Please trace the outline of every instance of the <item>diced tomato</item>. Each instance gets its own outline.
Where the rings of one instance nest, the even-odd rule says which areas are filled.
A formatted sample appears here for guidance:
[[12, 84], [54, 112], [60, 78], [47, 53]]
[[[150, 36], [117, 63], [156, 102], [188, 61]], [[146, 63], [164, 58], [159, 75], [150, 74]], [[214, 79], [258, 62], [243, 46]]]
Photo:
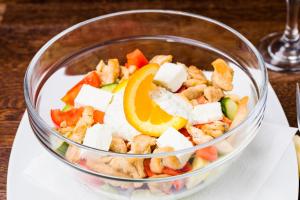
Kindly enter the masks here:
[[65, 111], [65, 112], [58, 109], [55, 109], [51, 110], [51, 117], [53, 122], [58, 126], [64, 121], [66, 121], [67, 125], [68, 126], [72, 126], [76, 125], [76, 124], [80, 118], [82, 114], [83, 110], [83, 108], [74, 108], [68, 111]]
[[181, 171], [179, 170], [175, 170], [168, 167], [164, 167], [162, 171], [163, 174], [167, 174], [173, 176], [175, 176], [181, 174]]
[[181, 190], [184, 186], [185, 184], [183, 180], [176, 180], [172, 182], [172, 184], [174, 187], [176, 191], [177, 191]]
[[148, 64], [148, 60], [147, 59], [142, 52], [138, 49], [137, 49], [132, 52], [127, 54], [126, 56], [127, 60], [127, 63], [124, 65], [128, 67], [131, 65], [135, 65], [138, 69]]
[[224, 121], [223, 122], [228, 124], [230, 126], [232, 122], [230, 119], [224, 116], [222, 120], [220, 121]]
[[192, 167], [190, 163], [189, 162], [181, 169], [179, 170], [184, 173], [192, 170]]
[[103, 124], [104, 117], [105, 113], [101, 111], [95, 110], [93, 114], [94, 123], [98, 123]]
[[218, 157], [218, 152], [216, 148], [217, 147], [211, 146], [209, 147], [205, 147], [207, 148], [200, 149], [196, 151], [196, 156], [197, 156], [209, 161], [213, 161], [217, 159]]
[[84, 78], [68, 91], [65, 95], [61, 100], [67, 104], [74, 106], [74, 100], [78, 94], [83, 84], [87, 84], [96, 87], [100, 87], [101, 85], [101, 81], [96, 71], [91, 71], [93, 72], [88, 73]]
[[186, 137], [190, 137], [190, 135], [187, 130], [186, 128], [182, 128], [178, 131]]
[[189, 171], [193, 169], [192, 168], [190, 164], [191, 163], [187, 163], [183, 168], [177, 170], [169, 168], [170, 167], [164, 167], [162, 171], [163, 174], [167, 174], [173, 176], [181, 174]]
[[150, 166], [150, 159], [145, 159], [143, 165], [144, 163], [144, 169], [147, 176], [150, 177], [154, 175], [155, 174], [151, 171]]
[[197, 99], [197, 100], [199, 104], [204, 104], [209, 102], [207, 100], [203, 95], [198, 98]]
[[183, 85], [176, 91], [176, 93], [180, 93], [186, 89], [187, 89], [187, 87]]

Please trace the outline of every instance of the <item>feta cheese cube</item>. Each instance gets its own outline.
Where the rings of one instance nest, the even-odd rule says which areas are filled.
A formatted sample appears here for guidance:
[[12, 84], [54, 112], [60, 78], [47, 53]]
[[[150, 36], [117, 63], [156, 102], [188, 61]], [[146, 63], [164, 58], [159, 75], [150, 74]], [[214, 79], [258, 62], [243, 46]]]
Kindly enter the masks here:
[[[193, 144], [183, 135], [175, 129], [171, 127], [170, 127], [157, 139], [157, 143], [158, 147], [171, 147], [175, 150], [174, 151], [185, 149], [191, 147], [193, 147]], [[186, 154], [178, 154], [177, 157], [181, 164], [181, 167], [183, 167], [189, 159], [192, 154], [193, 153], [188, 153]]]
[[222, 109], [221, 108], [221, 104], [218, 102], [214, 102], [212, 103], [201, 104], [196, 106], [195, 106], [192, 112], [192, 114], [190, 123], [193, 124], [202, 124], [212, 122], [217, 120], [221, 120], [223, 117]]
[[155, 75], [154, 78], [154, 82], [164, 87], [173, 92], [177, 91], [182, 85], [185, 80], [186, 82], [188, 75], [187, 70], [185, 65], [180, 63], [175, 64], [173, 63], [163, 63], [165, 64], [161, 65], [158, 71]]
[[190, 118], [193, 107], [191, 104], [181, 97], [180, 96], [170, 92], [163, 88], [157, 88], [159, 89], [155, 90], [151, 93], [151, 97], [154, 101], [157, 105], [158, 104], [160, 108], [169, 114], [173, 116], [179, 116], [183, 118], [188, 119]]
[[84, 145], [94, 148], [107, 151], [109, 150], [112, 139], [112, 132], [110, 128], [106, 125], [98, 123], [87, 129], [83, 142], [83, 146]]
[[113, 134], [114, 135], [118, 136], [126, 140], [130, 141], [134, 138], [133, 137], [140, 134], [140, 132], [130, 125], [126, 118], [124, 111], [123, 103], [124, 89], [114, 95], [112, 102], [108, 107], [105, 114], [104, 119], [104, 124], [108, 125], [112, 128]]
[[103, 112], [105, 112], [113, 96], [113, 94], [107, 91], [85, 84], [84, 84], [76, 97], [74, 101], [75, 105], [75, 107], [87, 106], [91, 106], [94, 108]]

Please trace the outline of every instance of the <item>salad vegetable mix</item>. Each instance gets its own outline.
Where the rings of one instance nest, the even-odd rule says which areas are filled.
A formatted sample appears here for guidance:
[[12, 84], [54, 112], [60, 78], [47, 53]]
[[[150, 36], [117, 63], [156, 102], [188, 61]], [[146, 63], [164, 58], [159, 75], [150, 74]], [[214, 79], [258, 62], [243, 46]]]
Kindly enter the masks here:
[[[208, 73], [193, 65], [189, 66], [178, 62], [173, 62], [173, 55], [156, 55], [149, 61], [141, 50], [137, 49], [126, 55], [127, 62], [122, 65], [116, 57], [105, 62], [101, 60], [94, 71], [87, 73], [84, 78], [68, 91], [61, 99], [65, 104], [64, 109], [51, 109], [51, 117], [57, 131], [62, 135], [76, 142], [96, 149], [121, 153], [140, 154], [171, 152], [191, 147], [205, 143], [218, 137], [239, 124], [248, 116], [248, 96], [240, 97], [236, 94], [232, 94], [234, 70], [223, 59], [217, 59], [211, 63], [214, 69], [209, 79]], [[232, 144], [228, 140], [224, 140], [216, 145], [200, 149], [193, 153], [181, 154], [159, 158], [155, 157], [146, 159], [140, 159], [108, 156], [100, 157], [91, 156], [64, 142], [57, 150], [60, 154], [65, 155], [70, 162], [74, 162], [84, 165], [92, 170], [114, 176], [130, 178], [152, 178], [178, 175], [204, 166], [233, 150]], [[189, 184], [175, 180], [171, 187], [178, 191]]]

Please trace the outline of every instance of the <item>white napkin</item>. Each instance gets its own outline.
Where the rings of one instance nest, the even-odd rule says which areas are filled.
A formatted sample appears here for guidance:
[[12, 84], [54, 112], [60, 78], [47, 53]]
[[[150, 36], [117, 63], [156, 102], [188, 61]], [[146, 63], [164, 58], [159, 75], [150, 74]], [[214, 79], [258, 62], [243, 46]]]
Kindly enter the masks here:
[[[284, 152], [289, 145], [297, 129], [281, 125], [278, 125], [264, 122], [261, 129], [256, 138], [252, 141], [239, 159], [233, 163], [230, 169], [216, 182], [206, 188], [195, 195], [185, 198], [187, 200], [201, 199], [210, 200], [216, 200], [221, 198], [223, 200], [252, 200], [271, 174], [274, 168], [281, 158]], [[34, 158], [25, 170], [24, 174], [29, 181], [35, 185], [48, 190], [60, 199], [89, 199], [93, 200], [100, 199], [107, 199], [104, 197], [101, 198], [73, 179], [69, 169], [62, 163], [43, 150], [40, 156]]]

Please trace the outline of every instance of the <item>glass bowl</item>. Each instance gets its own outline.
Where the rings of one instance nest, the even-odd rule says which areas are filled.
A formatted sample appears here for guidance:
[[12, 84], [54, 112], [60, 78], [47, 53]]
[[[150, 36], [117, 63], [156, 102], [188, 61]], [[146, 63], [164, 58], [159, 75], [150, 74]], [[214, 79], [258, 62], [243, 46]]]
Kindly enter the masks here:
[[[77, 24], [58, 34], [44, 45], [37, 53], [32, 60], [25, 75], [24, 90], [26, 103], [31, 126], [35, 134], [43, 146], [54, 156], [67, 165], [74, 175], [74, 181], [79, 181], [86, 185], [93, 191], [110, 198], [119, 199], [143, 198], [176, 199], [189, 195], [200, 190], [219, 178], [242, 153], [255, 136], [259, 129], [263, 118], [266, 103], [267, 91], [267, 73], [261, 56], [252, 44], [238, 32], [219, 22], [203, 16], [183, 12], [162, 10], [132, 10], [100, 16]], [[103, 151], [91, 148], [74, 142], [60, 135], [54, 130], [50, 115], [50, 109], [64, 107], [59, 100], [65, 93], [89, 71], [93, 70], [100, 59], [117, 58], [124, 64], [126, 53], [130, 52], [136, 48], [141, 49], [148, 58], [160, 54], [170, 54], [174, 56], [175, 60], [188, 65], [192, 64], [198, 66], [209, 74], [212, 69], [211, 63], [214, 59], [219, 58], [225, 59], [234, 70], [234, 93], [243, 96], [247, 94], [250, 98], [250, 112], [247, 118], [238, 126], [219, 137], [209, 142], [186, 149], [167, 153], [149, 154], [126, 154]], [[108, 160], [117, 159], [119, 163], [119, 170], [130, 170], [125, 165], [129, 163], [136, 163], [136, 173], [143, 173], [145, 160], [155, 157], [164, 157], [173, 155], [194, 154], [196, 150], [211, 146], [220, 147], [225, 141], [233, 147], [230, 151], [219, 152], [219, 158], [212, 162], [201, 162], [190, 171], [172, 176], [158, 176], [154, 178], [135, 178], [123, 174], [113, 173], [107, 165]], [[81, 155], [86, 155], [83, 160]]]

